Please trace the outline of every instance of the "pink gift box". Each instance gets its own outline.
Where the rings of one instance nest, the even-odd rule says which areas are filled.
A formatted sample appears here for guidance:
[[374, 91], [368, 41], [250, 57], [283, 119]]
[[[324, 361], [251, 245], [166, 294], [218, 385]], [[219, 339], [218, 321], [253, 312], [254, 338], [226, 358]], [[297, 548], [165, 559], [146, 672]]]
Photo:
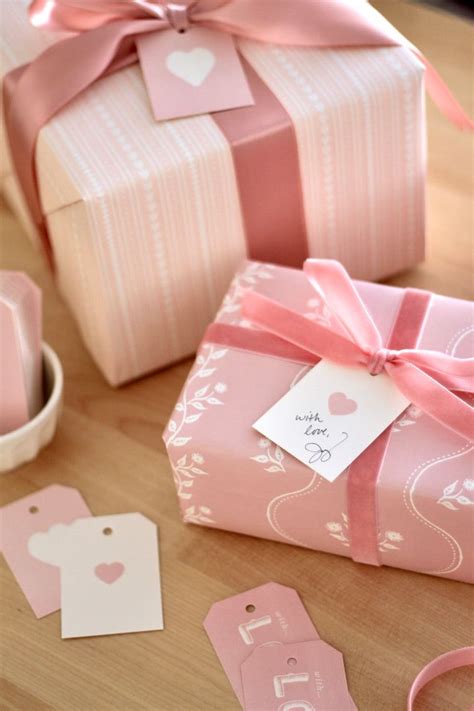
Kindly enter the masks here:
[[[204, 339], [164, 435], [184, 521], [271, 539], [349, 557], [351, 553], [348, 513], [347, 470], [331, 484], [256, 432], [251, 425], [279, 399], [310, 367], [299, 362], [208, 342]], [[377, 481], [376, 492], [378, 555], [381, 564], [464, 581], [474, 581], [472, 543], [474, 502], [473, 445], [412, 405], [393, 424]], [[236, 275], [216, 317], [216, 323], [255, 328], [241, 316], [242, 296], [250, 289], [263, 294], [324, 325], [330, 317], [326, 307], [301, 271], [248, 261]], [[474, 309], [469, 302], [432, 294], [416, 347], [443, 352], [460, 358], [473, 357]], [[356, 287], [386, 343], [389, 339], [405, 291], [401, 288], [355, 281]]]
[[[154, 120], [138, 64], [98, 80], [41, 129], [35, 154], [40, 195], [56, 265], [56, 282], [77, 322], [87, 348], [109, 382], [115, 386], [194, 353], [204, 331], [220, 303], [235, 270], [248, 253], [245, 217], [241, 202], [257, 189], [248, 170], [244, 192], [223, 126], [209, 115], [158, 123]], [[246, 39], [236, 39], [239, 51], [292, 121], [301, 183], [300, 197], [308, 255], [341, 259], [355, 277], [374, 280], [410, 267], [423, 259], [425, 158], [424, 92], [423, 66], [406, 47], [319, 49], [277, 46]], [[59, 36], [29, 25], [25, 0], [3, 0], [3, 65], [5, 72], [32, 60]], [[270, 224], [275, 205], [285, 204], [294, 182], [289, 176], [264, 212], [265, 234], [256, 235], [268, 253], [254, 258], [284, 263], [294, 241], [295, 223], [290, 221], [287, 244], [277, 246]], [[32, 230], [12, 172], [5, 161], [1, 186], [28, 229]], [[267, 160], [281, 127], [273, 124], [263, 154]], [[275, 165], [280, 171], [287, 158], [286, 153]]]

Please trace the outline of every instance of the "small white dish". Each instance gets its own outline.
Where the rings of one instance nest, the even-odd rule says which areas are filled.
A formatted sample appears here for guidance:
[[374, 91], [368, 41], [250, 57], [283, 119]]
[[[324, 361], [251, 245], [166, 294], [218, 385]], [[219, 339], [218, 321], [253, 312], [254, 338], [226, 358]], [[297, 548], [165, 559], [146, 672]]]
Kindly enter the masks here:
[[54, 435], [62, 406], [63, 384], [63, 372], [59, 358], [49, 345], [43, 342], [42, 346], [45, 404], [38, 414], [24, 425], [16, 430], [0, 436], [0, 472], [7, 472], [35, 458], [41, 449], [50, 443]]

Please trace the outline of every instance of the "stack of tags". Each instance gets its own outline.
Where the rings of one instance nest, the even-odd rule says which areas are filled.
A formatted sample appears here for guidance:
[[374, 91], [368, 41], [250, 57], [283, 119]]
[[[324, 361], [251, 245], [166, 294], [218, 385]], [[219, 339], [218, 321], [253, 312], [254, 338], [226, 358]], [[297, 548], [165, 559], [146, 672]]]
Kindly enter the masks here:
[[159, 567], [158, 534], [156, 525], [140, 513], [132, 513], [94, 517], [78, 491], [61, 485], [52, 485], [0, 509], [0, 538], [3, 555], [38, 619], [61, 609], [61, 638], [93, 636], [163, 629], [163, 623]]
[[10, 432], [22, 426], [36, 415], [43, 406], [41, 347], [42, 332], [41, 301], [41, 291], [24, 273], [5, 271], [0, 271], [0, 341], [2, 350], [0, 374], [0, 435]]
[[358, 711], [348, 690], [342, 653], [321, 640], [296, 591], [290, 588], [272, 582], [213, 605], [204, 622], [205, 629], [244, 711], [313, 711], [318, 708], [327, 711]]

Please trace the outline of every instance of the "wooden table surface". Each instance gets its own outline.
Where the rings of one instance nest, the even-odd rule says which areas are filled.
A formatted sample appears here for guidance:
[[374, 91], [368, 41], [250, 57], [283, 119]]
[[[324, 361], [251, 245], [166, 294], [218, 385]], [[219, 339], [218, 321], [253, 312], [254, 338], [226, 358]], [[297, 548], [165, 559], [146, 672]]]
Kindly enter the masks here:
[[[363, 566], [343, 558], [181, 523], [170, 468], [160, 436], [191, 364], [188, 361], [116, 391], [108, 387], [90, 359], [44, 265], [6, 208], [2, 212], [2, 268], [25, 270], [44, 290], [45, 319], [44, 335], [62, 359], [66, 379], [64, 412], [54, 442], [33, 462], [1, 478], [1, 504], [9, 502], [57, 481], [80, 489], [95, 515], [139, 510], [158, 523], [160, 530], [165, 631], [141, 634], [67, 641], [60, 640], [60, 613], [37, 621], [2, 558], [0, 564], [1, 606], [0, 631], [1, 641], [0, 708], [33, 711], [52, 709], [87, 711], [157, 709], [165, 711], [230, 710], [240, 708], [203, 630], [202, 622], [212, 602], [272, 580], [297, 588], [322, 638], [343, 652], [352, 696], [361, 711], [402, 711], [410, 684], [418, 671], [428, 660], [448, 650], [473, 643], [473, 599], [471, 589], [464, 584], [389, 568], [379, 569]], [[472, 144], [469, 136], [456, 132], [428, 101], [429, 145], [428, 221], [429, 253], [427, 261], [412, 271], [392, 279], [391, 283], [429, 288], [445, 294], [467, 298], [472, 297]], [[471, 75], [472, 32], [465, 22], [422, 6], [395, 0], [377, 0], [376, 6], [432, 60], [472, 116]], [[417, 708], [433, 711], [468, 709], [474, 698], [474, 685], [468, 669], [461, 669], [437, 681], [421, 694]]]

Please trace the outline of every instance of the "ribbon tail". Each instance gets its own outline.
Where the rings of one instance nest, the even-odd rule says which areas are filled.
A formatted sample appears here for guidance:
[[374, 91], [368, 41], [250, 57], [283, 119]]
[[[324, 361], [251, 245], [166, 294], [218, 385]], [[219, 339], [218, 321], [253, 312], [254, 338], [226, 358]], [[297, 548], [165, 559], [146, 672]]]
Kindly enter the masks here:
[[4, 102], [5, 124], [10, 146], [10, 152], [14, 168], [34, 222], [51, 260], [51, 249], [41, 209], [35, 165], [35, 147], [39, 131], [55, 114], [103, 74], [124, 65], [127, 55], [134, 51], [133, 34], [160, 29], [167, 24], [159, 20], [127, 21], [109, 23], [92, 31], [68, 38], [49, 47], [31, 64], [11, 72], [4, 84]]
[[329, 47], [342, 46], [385, 46], [399, 43], [398, 38], [394, 39], [388, 31], [389, 23], [380, 21], [380, 16], [368, 3], [349, 0], [332, 0], [324, 2], [318, 0], [241, 0], [228, 2], [208, 12], [197, 11], [193, 18], [207, 26], [252, 39], [284, 45]]
[[398, 357], [403, 361], [408, 362], [416, 366], [432, 377], [439, 383], [451, 391], [457, 391], [467, 393], [474, 393], [474, 358], [458, 358], [440, 352], [419, 350], [404, 349], [398, 352]]
[[346, 269], [337, 260], [323, 259], [307, 259], [304, 264], [304, 273], [315, 290], [323, 299], [337, 321], [342, 326], [344, 334], [349, 334], [352, 341], [359, 344], [361, 348], [370, 351], [375, 351], [382, 347], [381, 336]]
[[474, 437], [474, 409], [429, 375], [410, 362], [386, 363], [386, 370], [403, 395], [424, 412], [445, 427], [450, 429], [470, 442]]
[[242, 312], [243, 316], [267, 331], [310, 353], [344, 365], [356, 365], [364, 363], [364, 353], [358, 345], [342, 335], [316, 322], [310, 320], [304, 316], [256, 292], [250, 291], [244, 297], [242, 303]]
[[441, 655], [430, 662], [419, 672], [410, 689], [407, 705], [407, 711], [413, 711], [413, 705], [418, 692], [432, 680], [445, 673], [463, 666], [467, 666], [474, 665], [474, 648], [473, 646], [452, 650]]
[[453, 95], [444, 81], [435, 69], [422, 53], [412, 45], [408, 45], [417, 58], [421, 61], [425, 68], [425, 81], [427, 90], [431, 98], [443, 115], [452, 123], [461, 130], [470, 131], [474, 130], [474, 121], [467, 114]]

